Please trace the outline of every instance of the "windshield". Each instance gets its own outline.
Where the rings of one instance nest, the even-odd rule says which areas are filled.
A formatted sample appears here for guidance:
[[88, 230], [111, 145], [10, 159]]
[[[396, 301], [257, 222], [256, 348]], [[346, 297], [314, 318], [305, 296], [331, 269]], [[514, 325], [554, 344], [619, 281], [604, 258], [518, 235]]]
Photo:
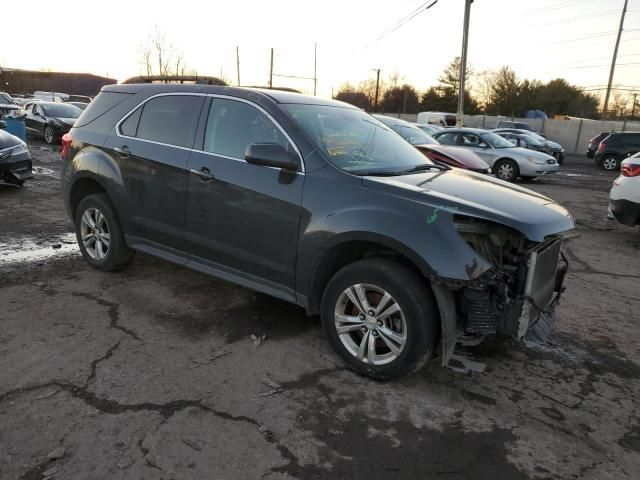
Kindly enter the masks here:
[[527, 132], [526, 136], [527, 135], [530, 136], [543, 143], [546, 142], [546, 139], [542, 136], [534, 132]]
[[494, 133], [490, 132], [480, 134], [481, 138], [495, 148], [512, 148], [514, 147], [513, 143], [498, 135]]
[[14, 101], [7, 95], [0, 93], [0, 103], [5, 104], [14, 104]]
[[73, 105], [65, 104], [50, 104], [48, 105], [41, 105], [44, 111], [45, 115], [52, 117], [69, 118], [78, 118], [83, 111], [77, 107]]
[[392, 127], [392, 129], [402, 136], [408, 142], [413, 145], [417, 145], [438, 144], [438, 142], [432, 137], [417, 127], [397, 125]]
[[529, 145], [541, 147], [544, 146], [544, 142], [541, 141], [533, 135], [529, 134], [521, 135], [524, 139]]
[[315, 144], [338, 169], [357, 175], [367, 175], [379, 173], [396, 173], [411, 169], [421, 165], [433, 165], [433, 163], [398, 135], [379, 121], [363, 111], [338, 107], [295, 104], [282, 105], [298, 126], [313, 140]]

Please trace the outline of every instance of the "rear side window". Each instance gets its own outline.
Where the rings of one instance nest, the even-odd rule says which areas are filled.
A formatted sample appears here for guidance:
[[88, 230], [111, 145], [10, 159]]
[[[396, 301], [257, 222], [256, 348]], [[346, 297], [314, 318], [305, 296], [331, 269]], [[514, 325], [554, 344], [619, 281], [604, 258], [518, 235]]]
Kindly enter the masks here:
[[204, 142], [204, 150], [213, 153], [238, 159], [244, 159], [247, 146], [252, 143], [278, 143], [291, 151], [291, 147], [285, 136], [269, 118], [256, 108], [243, 102], [216, 98], [212, 102], [207, 121]]
[[[192, 147], [198, 120], [203, 102], [203, 96], [172, 95], [153, 98], [144, 104], [141, 111], [136, 133], [136, 138], [184, 147]], [[132, 129], [132, 125], [127, 126]]]
[[100, 92], [98, 95], [87, 107], [76, 122], [74, 127], [79, 127], [87, 125], [129, 98], [130, 98], [131, 94], [118, 92]]
[[636, 146], [640, 146], [640, 134], [629, 134], [624, 136], [624, 143], [628, 145]]
[[137, 133], [137, 129], [139, 121], [142, 111], [142, 107], [138, 107], [120, 126], [120, 130], [121, 134], [126, 136], [135, 137]]
[[448, 133], [443, 133], [436, 138], [440, 144], [447, 145], [455, 145], [457, 144], [458, 134], [456, 133], [450, 133], [446, 132]]

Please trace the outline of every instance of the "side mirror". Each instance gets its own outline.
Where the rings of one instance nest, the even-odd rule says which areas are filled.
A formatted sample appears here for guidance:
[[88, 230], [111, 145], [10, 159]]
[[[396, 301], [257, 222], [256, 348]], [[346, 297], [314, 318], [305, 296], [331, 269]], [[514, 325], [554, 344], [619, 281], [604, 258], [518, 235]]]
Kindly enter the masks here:
[[247, 146], [245, 153], [245, 160], [251, 164], [266, 166], [292, 171], [298, 171], [299, 167], [299, 162], [295, 161], [284, 146], [274, 143], [252, 143]]
[[0, 129], [5, 129], [7, 126], [6, 121], [2, 120], [0, 120]]

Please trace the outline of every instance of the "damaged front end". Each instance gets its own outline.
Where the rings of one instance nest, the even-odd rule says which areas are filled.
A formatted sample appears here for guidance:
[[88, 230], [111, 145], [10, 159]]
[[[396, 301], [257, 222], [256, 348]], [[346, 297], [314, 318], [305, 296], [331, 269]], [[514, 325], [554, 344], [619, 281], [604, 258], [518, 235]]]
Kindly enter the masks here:
[[447, 365], [452, 355], [457, 341], [473, 343], [488, 335], [500, 334], [513, 337], [520, 340], [544, 342], [551, 331], [555, 319], [554, 310], [564, 289], [563, 284], [569, 264], [562, 252], [562, 236], [558, 234], [549, 235], [541, 242], [531, 241], [515, 229], [489, 221], [454, 214], [454, 226], [466, 243], [483, 259], [492, 264], [491, 268], [473, 277], [472, 267], [468, 269], [470, 281], [437, 279], [434, 291], [441, 304], [447, 304], [456, 312], [447, 319], [442, 314], [443, 326], [443, 364]]

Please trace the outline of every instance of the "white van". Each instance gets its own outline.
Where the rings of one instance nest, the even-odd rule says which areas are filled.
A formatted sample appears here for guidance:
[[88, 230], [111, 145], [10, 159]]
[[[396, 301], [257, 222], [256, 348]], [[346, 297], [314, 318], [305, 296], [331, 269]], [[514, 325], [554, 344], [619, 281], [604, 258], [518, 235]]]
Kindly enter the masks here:
[[417, 118], [417, 124], [426, 124], [435, 125], [443, 127], [456, 127], [456, 114], [451, 113], [439, 112], [419, 112]]

